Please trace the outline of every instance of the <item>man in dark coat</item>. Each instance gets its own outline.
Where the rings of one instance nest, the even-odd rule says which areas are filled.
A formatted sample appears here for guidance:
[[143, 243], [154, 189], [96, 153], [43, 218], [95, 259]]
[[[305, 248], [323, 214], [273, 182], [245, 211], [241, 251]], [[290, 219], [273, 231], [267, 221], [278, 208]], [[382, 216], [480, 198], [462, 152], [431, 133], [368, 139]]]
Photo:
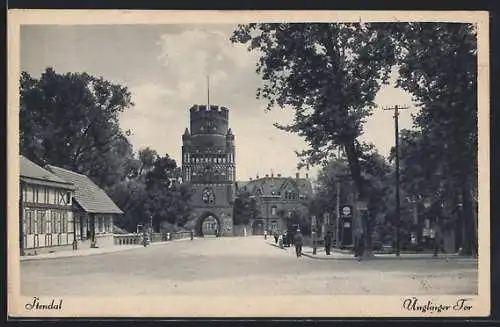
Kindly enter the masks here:
[[443, 245], [444, 245], [443, 239], [444, 240], [442, 229], [439, 223], [439, 221], [435, 221], [433, 225], [434, 239], [434, 245], [433, 243], [434, 249], [434, 256], [437, 257], [439, 252], [442, 252], [446, 254], [446, 252]]
[[297, 231], [294, 236], [293, 238], [297, 257], [301, 257], [302, 253], [303, 236], [299, 228]]
[[279, 243], [278, 242], [279, 235], [277, 231], [275, 229], [274, 234], [275, 244]]
[[325, 234], [324, 241], [325, 251], [327, 255], [330, 255], [331, 248], [333, 239], [333, 233], [330, 231], [329, 231]]

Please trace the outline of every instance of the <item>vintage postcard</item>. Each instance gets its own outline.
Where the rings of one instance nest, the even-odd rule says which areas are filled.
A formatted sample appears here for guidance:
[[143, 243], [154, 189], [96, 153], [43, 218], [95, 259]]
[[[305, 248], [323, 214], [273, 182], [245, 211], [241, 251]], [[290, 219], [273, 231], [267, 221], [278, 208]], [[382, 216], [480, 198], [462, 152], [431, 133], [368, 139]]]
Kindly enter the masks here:
[[490, 315], [489, 211], [489, 29], [487, 12], [322, 11], [318, 12], [26, 10], [8, 11], [8, 187], [8, 314], [13, 317], [469, 317]]

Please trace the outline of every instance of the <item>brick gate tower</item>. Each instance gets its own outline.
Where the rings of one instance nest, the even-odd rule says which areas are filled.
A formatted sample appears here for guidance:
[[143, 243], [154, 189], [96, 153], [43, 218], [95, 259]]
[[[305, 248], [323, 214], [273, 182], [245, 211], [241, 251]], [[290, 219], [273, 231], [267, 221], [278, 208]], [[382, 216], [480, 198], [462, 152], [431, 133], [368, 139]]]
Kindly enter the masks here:
[[193, 209], [188, 224], [194, 228], [197, 235], [201, 237], [217, 230], [219, 236], [233, 236], [233, 206], [235, 174], [235, 155], [234, 136], [228, 125], [228, 108], [212, 105], [195, 105], [190, 108], [190, 129], [186, 128], [182, 138], [182, 171], [183, 181], [189, 183], [192, 189], [191, 205]]

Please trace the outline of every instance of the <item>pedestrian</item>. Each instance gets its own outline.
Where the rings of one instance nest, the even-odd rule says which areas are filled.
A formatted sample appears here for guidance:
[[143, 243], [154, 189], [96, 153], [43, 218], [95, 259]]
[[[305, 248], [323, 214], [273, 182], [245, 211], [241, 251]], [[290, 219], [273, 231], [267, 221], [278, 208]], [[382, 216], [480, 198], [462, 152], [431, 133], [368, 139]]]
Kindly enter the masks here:
[[303, 236], [299, 228], [297, 230], [293, 238], [297, 257], [301, 257], [302, 253]]
[[434, 224], [433, 229], [434, 233], [434, 245], [433, 243], [434, 249], [434, 257], [438, 257], [438, 252], [443, 252], [446, 256], [446, 252], [444, 248], [443, 239], [444, 239], [442, 230], [438, 221], [435, 221]]
[[361, 261], [363, 255], [365, 251], [365, 242], [364, 233], [362, 230], [358, 238], [357, 252], [358, 261]]
[[264, 232], [264, 237], [266, 241], [267, 239], [267, 235], [268, 233], [266, 229]]
[[333, 236], [331, 231], [329, 230], [325, 235], [324, 239], [324, 243], [326, 255], [330, 255], [330, 254], [332, 243]]
[[357, 227], [354, 232], [354, 240], [353, 245], [354, 257], [359, 257], [359, 244], [360, 244], [359, 240], [361, 236], [362, 230], [358, 227]]
[[275, 230], [274, 232], [275, 244], [279, 243], [278, 242], [279, 235], [277, 231]]

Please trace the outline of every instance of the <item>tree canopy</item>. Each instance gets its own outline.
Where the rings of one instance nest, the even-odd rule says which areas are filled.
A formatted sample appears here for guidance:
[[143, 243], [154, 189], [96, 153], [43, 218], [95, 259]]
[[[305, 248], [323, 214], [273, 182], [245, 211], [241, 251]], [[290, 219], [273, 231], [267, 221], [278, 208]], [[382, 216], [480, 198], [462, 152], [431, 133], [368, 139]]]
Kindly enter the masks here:
[[74, 73], [58, 74], [51, 68], [47, 68], [38, 80], [25, 72], [20, 73], [20, 146], [21, 154], [40, 165], [50, 164], [71, 170], [88, 176], [99, 186], [105, 189], [124, 213], [123, 217], [116, 220], [117, 225], [131, 231], [135, 231], [138, 224], [148, 223], [151, 216], [156, 229], [164, 222], [181, 226], [187, 221], [190, 212], [189, 201], [189, 185], [181, 185], [178, 181], [180, 170], [175, 161], [167, 155], [160, 157], [157, 151], [148, 147], [141, 149], [136, 154], [128, 139], [129, 131], [123, 131], [119, 124], [119, 114], [133, 106], [131, 95], [126, 87], [108, 81], [101, 77], [95, 77], [85, 73]]
[[109, 186], [123, 179], [128, 173], [128, 160], [132, 153], [132, 147], [126, 137], [127, 131], [122, 131], [118, 122], [119, 114], [133, 105], [130, 94], [127, 88], [84, 73], [57, 74], [52, 68], [47, 68], [38, 80], [25, 72], [21, 72], [20, 87], [20, 140], [21, 154], [40, 165], [48, 163], [87, 175], [101, 186]]
[[258, 217], [259, 213], [259, 210], [256, 199], [252, 197], [250, 193], [246, 191], [243, 191], [238, 193], [234, 201], [233, 214], [234, 219], [233, 223], [236, 225], [246, 225], [250, 223], [250, 221]]
[[[377, 210], [391, 212], [390, 208], [379, 205], [384, 201], [371, 199], [373, 194], [383, 194], [382, 190], [391, 184], [384, 173], [391, 169], [378, 157], [370, 153], [370, 148], [360, 142], [359, 137], [363, 132], [363, 124], [375, 108], [375, 97], [382, 86], [388, 82], [391, 70], [397, 73], [397, 87], [409, 92], [420, 110], [414, 118], [415, 131], [402, 131], [402, 163], [404, 190], [409, 196], [424, 195], [452, 207], [458, 203], [463, 203], [463, 214], [469, 230], [474, 230], [475, 218], [474, 205], [477, 183], [477, 44], [475, 27], [471, 24], [453, 23], [349, 23], [283, 24], [254, 23], [238, 26], [231, 38], [232, 43], [246, 44], [249, 51], [257, 51], [260, 55], [255, 69], [265, 84], [257, 90], [257, 98], [267, 100], [267, 109], [284, 108], [294, 110], [294, 120], [289, 126], [275, 125], [279, 129], [300, 135], [309, 144], [309, 149], [298, 154], [303, 159], [302, 165], [326, 164], [339, 147], [344, 150], [350, 172], [360, 197], [379, 204]], [[474, 240], [465, 241], [471, 249]], [[386, 196], [392, 192], [387, 189]], [[448, 212], [457, 212], [451, 208]]]
[[248, 51], [260, 51], [261, 57], [257, 64], [257, 71], [261, 76], [265, 85], [257, 90], [257, 97], [267, 100], [268, 108], [280, 107], [294, 110], [295, 118], [292, 124], [284, 126], [277, 124], [278, 128], [302, 136], [311, 148], [301, 153], [304, 165], [313, 165], [327, 162], [334, 151], [340, 147], [344, 149], [348, 160], [350, 170], [361, 197], [366, 197], [365, 187], [358, 156], [360, 145], [357, 138], [363, 133], [363, 124], [375, 106], [374, 99], [381, 86], [388, 81], [389, 75], [394, 59], [394, 53], [390, 48], [380, 45], [391, 41], [388, 35], [377, 31], [367, 24], [319, 23], [306, 24], [292, 23], [288, 24], [255, 24], [239, 25], [231, 39], [234, 43], [248, 44]]

